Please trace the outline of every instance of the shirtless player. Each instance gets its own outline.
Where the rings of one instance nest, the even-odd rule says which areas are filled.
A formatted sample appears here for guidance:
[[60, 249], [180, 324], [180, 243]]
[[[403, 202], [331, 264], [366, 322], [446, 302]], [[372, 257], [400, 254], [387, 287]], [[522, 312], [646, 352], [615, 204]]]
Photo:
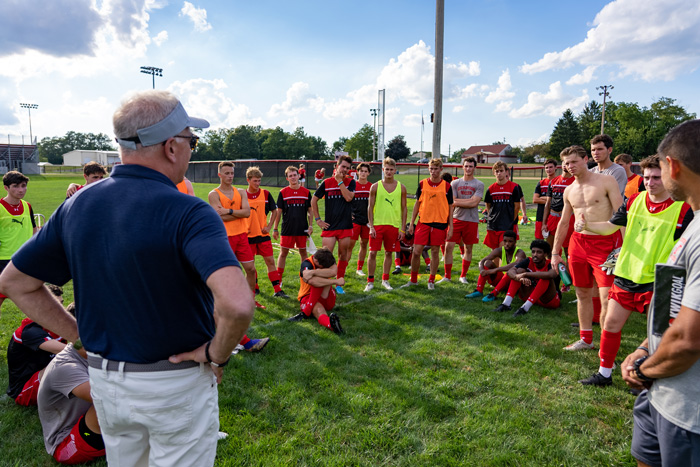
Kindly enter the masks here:
[[[612, 285], [614, 276], [606, 274], [600, 267], [606, 260], [610, 252], [622, 244], [619, 232], [604, 236], [584, 230], [571, 236], [569, 251], [569, 266], [576, 292], [580, 339], [563, 349], [568, 350], [577, 350], [594, 349], [592, 328], [593, 314], [592, 296], [597, 282], [601, 303], [601, 323], [604, 323], [609, 289]], [[589, 222], [606, 222], [623, 202], [618, 182], [612, 176], [590, 172], [587, 168], [588, 155], [581, 146], [570, 146], [560, 153], [562, 161], [576, 180], [563, 192], [564, 208], [555, 238], [552, 257], [552, 266], [556, 269], [562, 260], [560, 254], [572, 213], [578, 218], [583, 217]]]

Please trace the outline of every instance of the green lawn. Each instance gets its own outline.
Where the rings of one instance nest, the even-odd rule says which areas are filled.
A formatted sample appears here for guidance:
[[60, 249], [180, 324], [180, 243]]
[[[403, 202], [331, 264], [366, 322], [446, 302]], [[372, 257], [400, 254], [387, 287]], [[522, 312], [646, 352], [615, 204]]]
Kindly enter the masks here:
[[[578, 331], [569, 324], [577, 320], [573, 292], [565, 294], [561, 310], [534, 309], [521, 319], [490, 311], [497, 305], [462, 298], [475, 287], [476, 268], [469, 270], [470, 284], [438, 285], [434, 292], [427, 291], [425, 277], [416, 288], [386, 292], [379, 286], [370, 294], [363, 293], [364, 281], [354, 275], [355, 256], [347, 273], [346, 295], [339, 297], [337, 312], [347, 333], [339, 337], [310, 320], [296, 324], [285, 320], [299, 311], [296, 300], [275, 300], [261, 260], [256, 261], [266, 310], [258, 310], [248, 334], [252, 337], [271, 336], [271, 342], [261, 354], [239, 354], [232, 359], [219, 388], [222, 430], [230, 436], [219, 443], [217, 466], [260, 465], [367, 465], [433, 466], [454, 465], [636, 465], [630, 453], [633, 398], [617, 373], [612, 388], [584, 388], [576, 381], [593, 373], [598, 367], [597, 352], [564, 353], [562, 347], [578, 339]], [[18, 407], [6, 399], [0, 403], [0, 466], [55, 465], [44, 449], [36, 409]], [[26, 199], [35, 206], [36, 212], [50, 213], [63, 199], [70, 177], [32, 177]], [[7, 300], [0, 316], [0, 386], [7, 387], [6, 344], [23, 315]], [[618, 364], [645, 336], [645, 317], [634, 314], [625, 328]], [[290, 254], [283, 285], [289, 296], [297, 295], [299, 256]], [[527, 248], [533, 237], [533, 225], [522, 226], [520, 246]], [[195, 184], [195, 193], [204, 199], [213, 185]], [[390, 276], [393, 286], [404, 284], [408, 277]], [[475, 259], [488, 253], [482, 244], [475, 247]], [[67, 285], [66, 304], [72, 300], [72, 285]], [[594, 329], [594, 342], [599, 342], [599, 328]], [[482, 224], [479, 237], [486, 235]]]

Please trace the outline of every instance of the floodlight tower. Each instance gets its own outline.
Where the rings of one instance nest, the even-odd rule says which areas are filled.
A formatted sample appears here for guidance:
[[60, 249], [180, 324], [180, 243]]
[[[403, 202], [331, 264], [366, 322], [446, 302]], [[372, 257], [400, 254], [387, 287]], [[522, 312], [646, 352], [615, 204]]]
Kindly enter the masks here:
[[378, 109], [377, 118], [378, 116], [377, 131], [375, 132], [377, 135], [377, 160], [383, 160], [384, 156], [385, 144], [384, 146], [385, 138], [385, 89], [379, 89], [378, 92]]
[[372, 152], [373, 150], [372, 157], [372, 161], [376, 160], [376, 120], [378, 109], [372, 108], [374, 109], [370, 109], [370, 113], [373, 117], [374, 121], [373, 131]]
[[163, 76], [162, 72], [164, 72], [162, 68], [153, 67], [149, 66], [141, 66], [140, 69], [141, 73], [148, 74], [152, 75], [152, 81], [153, 89], [155, 89], [155, 77], [157, 76], [161, 77]]
[[606, 98], [610, 96], [608, 90], [614, 89], [614, 85], [603, 85], [596, 87], [596, 90], [602, 90], [599, 95], [603, 96], [602, 118], [601, 119], [601, 129], [600, 134], [604, 134], [605, 109], [606, 107]]
[[31, 110], [33, 109], [37, 109], [38, 105], [36, 104], [20, 103], [20, 107], [28, 109], [29, 116], [30, 136], [30, 144], [33, 144], [33, 139], [31, 121]]

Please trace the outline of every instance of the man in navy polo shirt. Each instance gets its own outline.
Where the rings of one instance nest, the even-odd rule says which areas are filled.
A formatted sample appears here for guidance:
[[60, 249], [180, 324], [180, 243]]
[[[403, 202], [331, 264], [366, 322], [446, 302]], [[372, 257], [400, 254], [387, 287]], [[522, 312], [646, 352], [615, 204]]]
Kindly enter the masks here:
[[[79, 337], [88, 353], [91, 390], [106, 447], [108, 464], [122, 465], [214, 465], [218, 431], [218, 397], [215, 383], [221, 380], [223, 368], [253, 317], [253, 302], [240, 267], [229, 246], [222, 221], [213, 209], [200, 199], [179, 193], [175, 185], [182, 180], [197, 140], [189, 127], [208, 128], [208, 121], [189, 117], [176, 97], [165, 91], [148, 91], [128, 97], [114, 114], [113, 122], [123, 164], [114, 168], [111, 177], [84, 188], [60, 206], [39, 234], [16, 253], [0, 278], [0, 290], [10, 295], [19, 308], [39, 324], [75, 342]], [[42, 282], [63, 284], [72, 279], [78, 306], [77, 322], [54, 300]]]

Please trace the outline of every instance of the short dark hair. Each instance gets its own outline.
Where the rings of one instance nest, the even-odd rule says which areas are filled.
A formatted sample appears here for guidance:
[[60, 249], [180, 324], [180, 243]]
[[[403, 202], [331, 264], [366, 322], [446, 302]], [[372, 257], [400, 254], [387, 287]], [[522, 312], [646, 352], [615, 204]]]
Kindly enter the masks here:
[[448, 183], [449, 183], [453, 180], [453, 176], [448, 172], [444, 172], [441, 177], [444, 180]]
[[323, 268], [328, 268], [334, 265], [336, 261], [333, 255], [332, 251], [325, 247], [317, 249], [313, 256], [317, 263]]
[[353, 161], [352, 158], [348, 155], [341, 155], [338, 159], [336, 163], [336, 167], [337, 167], [343, 162], [348, 162], [351, 166]]
[[679, 161], [696, 174], [700, 174], [700, 158], [697, 153], [700, 143], [700, 119], [685, 122], [673, 128], [665, 137], [659, 145], [657, 149], [657, 154], [661, 157], [670, 157]]
[[622, 153], [623, 154], [619, 154], [615, 157], [614, 162], [617, 163], [621, 162], [627, 164], [629, 164], [633, 162], [632, 156], [628, 154]]
[[517, 239], [517, 234], [512, 230], [507, 230], [509, 231], [505, 231], [503, 235], [504, 239], [506, 237], [510, 238]]
[[473, 164], [476, 169], [477, 163], [476, 158], [472, 156], [468, 156], [462, 159], [462, 167], [466, 161]]
[[356, 168], [357, 171], [359, 172], [361, 168], [366, 168], [369, 172], [370, 174], [372, 171], [371, 166], [367, 162], [363, 162], [359, 164], [358, 164]]
[[554, 164], [556, 168], [558, 165], [558, 163], [555, 159], [551, 158], [550, 158], [545, 161], [544, 166], [548, 165], [549, 164]]
[[106, 175], [106, 171], [104, 167], [99, 163], [94, 161], [90, 161], [83, 166], [83, 172], [85, 176], [89, 176], [93, 174], [102, 175]]
[[3, 182], [4, 186], [8, 187], [14, 184], [19, 184], [25, 182], [25, 183], [29, 181], [29, 178], [20, 172], [12, 170], [6, 173], [3, 177]]
[[591, 139], [590, 144], [593, 145], [601, 142], [609, 149], [613, 147], [613, 141], [611, 137], [609, 135], [605, 134], [600, 134], [595, 136]]
[[542, 239], [536, 239], [531, 242], [530, 249], [538, 248], [544, 251], [545, 255], [549, 256], [551, 253], [551, 247], [548, 242]]
[[62, 297], [64, 292], [62, 288], [53, 284], [45, 283], [46, 286], [54, 296], [58, 297]]
[[563, 162], [564, 157], [571, 155], [578, 155], [582, 159], [587, 158], [588, 154], [585, 149], [581, 146], [577, 145], [573, 145], [563, 149], [560, 153], [560, 157]]
[[76, 309], [75, 302], [71, 302], [66, 308], [66, 311], [75, 317], [75, 311]]
[[660, 169], [660, 157], [657, 155], [652, 155], [647, 157], [640, 162], [640, 167], [643, 171], [648, 168], [656, 168]]

